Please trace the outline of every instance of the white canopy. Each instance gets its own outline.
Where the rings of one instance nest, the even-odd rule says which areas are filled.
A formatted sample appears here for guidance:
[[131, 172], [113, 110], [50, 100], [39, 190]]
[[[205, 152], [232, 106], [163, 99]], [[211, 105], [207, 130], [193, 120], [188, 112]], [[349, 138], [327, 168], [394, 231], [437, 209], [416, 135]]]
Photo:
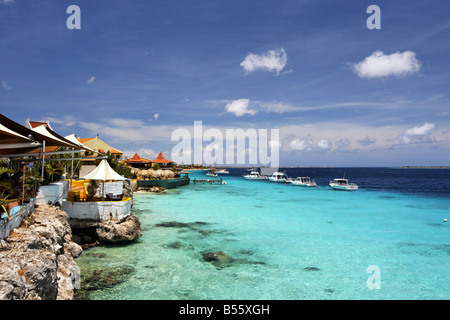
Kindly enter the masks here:
[[64, 138], [71, 142], [78, 145], [86, 150], [93, 152], [95, 152], [96, 151], [92, 149], [85, 146], [85, 145], [78, 141], [78, 140], [75, 135], [76, 134], [72, 134]]
[[99, 165], [91, 172], [80, 179], [91, 180], [126, 180], [128, 179], [124, 177], [115, 172], [110, 166], [107, 160], [103, 159]]
[[40, 126], [30, 129], [40, 134], [58, 142], [61, 143], [61, 146], [70, 147], [79, 149], [81, 147], [77, 144], [75, 144], [62, 137], [56, 135], [52, 133], [53, 132], [44, 125], [40, 125]]

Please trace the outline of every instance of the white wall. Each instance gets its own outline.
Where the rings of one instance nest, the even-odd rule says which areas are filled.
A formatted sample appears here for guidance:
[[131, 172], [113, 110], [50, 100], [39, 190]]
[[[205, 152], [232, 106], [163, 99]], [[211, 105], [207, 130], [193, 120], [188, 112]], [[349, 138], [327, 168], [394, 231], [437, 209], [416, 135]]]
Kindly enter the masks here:
[[58, 182], [52, 183], [46, 186], [40, 186], [36, 195], [36, 204], [49, 204], [47, 203], [55, 204], [59, 203], [61, 206], [63, 199], [67, 198], [68, 186], [69, 181], [60, 181]]
[[131, 203], [132, 205], [131, 199], [127, 201], [109, 201], [87, 202], [79, 202], [63, 201], [62, 209], [68, 214], [69, 218], [75, 219], [86, 220], [109, 220], [111, 216], [114, 220], [119, 220], [127, 216], [131, 213]]

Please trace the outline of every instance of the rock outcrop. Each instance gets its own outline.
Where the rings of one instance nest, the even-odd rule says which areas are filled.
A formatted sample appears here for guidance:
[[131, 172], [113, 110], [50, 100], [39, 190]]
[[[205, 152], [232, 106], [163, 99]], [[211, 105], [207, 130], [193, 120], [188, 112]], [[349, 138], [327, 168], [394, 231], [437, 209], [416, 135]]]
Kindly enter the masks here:
[[204, 260], [208, 262], [210, 262], [215, 266], [219, 268], [228, 267], [231, 263], [233, 260], [231, 257], [225, 254], [221, 251], [214, 253], [210, 252], [202, 254]]
[[41, 205], [36, 208], [34, 213], [24, 219], [20, 228], [14, 230], [6, 240], [0, 242], [0, 299], [5, 300], [69, 300], [73, 298], [73, 292], [79, 272], [74, 259], [82, 254], [82, 248], [72, 241], [72, 235], [70, 226], [67, 221], [67, 214], [56, 207], [45, 205]]
[[130, 215], [118, 221], [110, 220], [101, 223], [99, 227], [96, 228], [96, 233], [100, 242], [107, 243], [116, 243], [123, 242], [132, 241], [142, 236], [141, 228], [139, 220], [135, 216]]
[[134, 216], [131, 214], [119, 220], [112, 219], [106, 220], [91, 220], [69, 219], [69, 222], [74, 234], [74, 241], [79, 244], [84, 248], [86, 248], [103, 243], [115, 243], [133, 241], [142, 236], [140, 221]]

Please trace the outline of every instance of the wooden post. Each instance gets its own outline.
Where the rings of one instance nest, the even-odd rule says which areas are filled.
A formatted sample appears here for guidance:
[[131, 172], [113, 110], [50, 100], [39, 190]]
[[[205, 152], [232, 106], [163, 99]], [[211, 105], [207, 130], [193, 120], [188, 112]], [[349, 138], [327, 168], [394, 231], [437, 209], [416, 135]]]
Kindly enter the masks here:
[[22, 192], [23, 190], [22, 195], [22, 208], [23, 206], [24, 200], [25, 184], [25, 180], [26, 166], [24, 162], [23, 164], [23, 188]]

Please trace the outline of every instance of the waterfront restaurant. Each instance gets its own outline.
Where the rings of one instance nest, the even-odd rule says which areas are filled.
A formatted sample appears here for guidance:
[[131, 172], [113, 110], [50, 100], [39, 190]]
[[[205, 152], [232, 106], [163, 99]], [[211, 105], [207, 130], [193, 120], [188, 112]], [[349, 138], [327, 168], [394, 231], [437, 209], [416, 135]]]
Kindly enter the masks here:
[[141, 158], [136, 152], [135, 154], [132, 158], [125, 160], [127, 164], [128, 165], [134, 168], [136, 168], [140, 169], [145, 168], [151, 166], [152, 163], [151, 160], [145, 159], [146, 158]]
[[173, 161], [167, 159], [166, 160], [162, 154], [162, 152], [160, 152], [157, 158], [153, 160], [151, 160], [152, 166], [154, 166], [158, 165], [162, 167], [170, 167], [173, 163]]

